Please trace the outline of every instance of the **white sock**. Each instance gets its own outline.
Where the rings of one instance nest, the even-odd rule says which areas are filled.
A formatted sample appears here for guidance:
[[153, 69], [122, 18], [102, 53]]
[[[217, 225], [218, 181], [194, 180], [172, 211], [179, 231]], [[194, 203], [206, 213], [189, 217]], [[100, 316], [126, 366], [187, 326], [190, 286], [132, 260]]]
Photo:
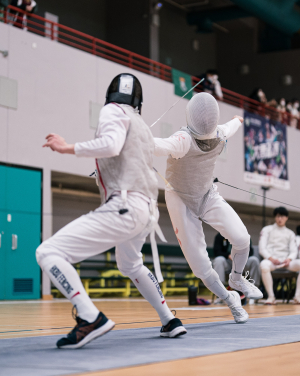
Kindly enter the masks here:
[[228, 299], [229, 297], [230, 302], [234, 302], [232, 301], [231, 296], [222, 283], [217, 273], [213, 268], [210, 275], [208, 278], [202, 279], [202, 281], [207, 288], [217, 296], [222, 299], [227, 303], [226, 299]]
[[98, 316], [99, 312], [87, 294], [83, 286], [78, 274], [71, 264], [61, 257], [57, 256], [48, 255], [40, 261], [40, 265], [49, 277], [52, 282], [67, 299], [76, 307], [78, 315], [80, 318], [89, 322], [94, 322]]
[[231, 254], [232, 258], [232, 264], [231, 279], [234, 281], [238, 281], [241, 279], [243, 271], [247, 262], [249, 255], [250, 247], [249, 245], [243, 249], [237, 250], [233, 247], [232, 248]]
[[130, 275], [128, 276], [133, 282], [139, 291], [142, 295], [153, 307], [157, 312], [163, 325], [166, 325], [170, 320], [174, 319], [174, 315], [171, 312], [167, 304], [160, 288], [159, 284], [154, 276], [147, 267], [143, 266], [136, 275]]
[[262, 269], [262, 280], [266, 290], [268, 294], [268, 298], [274, 298], [273, 283], [273, 279], [270, 271]]

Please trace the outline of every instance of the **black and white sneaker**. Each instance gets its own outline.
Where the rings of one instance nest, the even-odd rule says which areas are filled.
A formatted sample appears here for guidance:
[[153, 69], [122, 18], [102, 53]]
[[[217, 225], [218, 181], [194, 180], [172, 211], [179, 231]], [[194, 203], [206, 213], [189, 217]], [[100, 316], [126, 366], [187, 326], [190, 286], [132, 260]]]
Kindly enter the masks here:
[[174, 338], [183, 335], [187, 333], [187, 331], [183, 326], [181, 322], [178, 318], [173, 318], [175, 319], [170, 320], [168, 324], [162, 327], [160, 331], [160, 335], [161, 337], [165, 337]]
[[76, 315], [74, 317], [77, 323], [77, 324], [69, 334], [65, 337], [60, 339], [57, 343], [57, 347], [60, 348], [75, 349], [80, 348], [91, 341], [113, 329], [115, 325], [115, 323], [107, 318], [101, 311], [97, 318], [94, 322], [90, 323], [82, 319]]

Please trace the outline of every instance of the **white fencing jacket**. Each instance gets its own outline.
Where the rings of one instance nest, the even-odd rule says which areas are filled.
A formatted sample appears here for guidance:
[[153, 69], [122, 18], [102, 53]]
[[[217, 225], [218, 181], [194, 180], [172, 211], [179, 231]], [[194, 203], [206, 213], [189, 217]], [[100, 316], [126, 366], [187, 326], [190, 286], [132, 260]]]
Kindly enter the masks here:
[[296, 239], [294, 232], [286, 227], [279, 227], [275, 222], [275, 224], [267, 226], [263, 228], [260, 234], [259, 247], [259, 251], [260, 255], [266, 259], [272, 257], [282, 262], [288, 258], [292, 260], [296, 259], [298, 254]]
[[298, 250], [298, 257], [296, 258], [300, 259], [300, 237], [298, 234], [296, 237], [297, 248]]
[[[155, 144], [155, 156], [166, 156], [170, 155], [176, 159], [182, 158], [189, 152], [192, 140], [191, 136], [185, 132], [181, 131], [178, 131], [168, 138], [163, 139], [159, 138], [154, 138]], [[218, 129], [220, 129], [225, 138], [229, 138], [234, 135], [242, 124], [239, 119], [236, 118], [222, 125], [217, 126], [216, 134]]]

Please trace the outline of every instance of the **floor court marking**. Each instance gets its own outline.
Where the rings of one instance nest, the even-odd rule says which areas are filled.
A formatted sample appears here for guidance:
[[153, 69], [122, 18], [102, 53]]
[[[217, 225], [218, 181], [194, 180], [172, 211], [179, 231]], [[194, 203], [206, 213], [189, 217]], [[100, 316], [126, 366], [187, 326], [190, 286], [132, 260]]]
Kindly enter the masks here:
[[230, 309], [226, 306], [222, 306], [224, 307], [184, 307], [176, 308], [172, 308], [172, 310], [176, 310], [177, 311], [182, 310], [199, 311], [213, 310], [226, 309]]
[[56, 376], [66, 375], [78, 372], [84, 372], [106, 370], [189, 358], [224, 353], [228, 353], [241, 350], [272, 346], [300, 341], [299, 315], [250, 319], [246, 325], [236, 325], [233, 320], [229, 321], [190, 324], [186, 325], [188, 332], [185, 336], [174, 339], [163, 338], [159, 337], [159, 327], [147, 328], [126, 329], [109, 332], [106, 336], [93, 341], [82, 349], [74, 351], [66, 349], [60, 350], [55, 347], [55, 343], [62, 335], [53, 336], [18, 338], [0, 340], [0, 356], [1, 372], [6, 376]]
[[[54, 299], [50, 300], [34, 300], [6, 301], [0, 301], [0, 305], [19, 304], [40, 304], [61, 303], [69, 303], [71, 302], [67, 299]], [[143, 302], [147, 302], [145, 299], [141, 298], [135, 298], [113, 299], [98, 298], [96, 299], [90, 299], [94, 302]], [[186, 302], [189, 300], [187, 299], [170, 299], [166, 298], [167, 303], [168, 302]]]
[[[4, 335], [8, 334], [15, 335], [23, 333], [27, 333], [44, 332], [42, 333], [50, 332], [53, 330], [73, 329], [73, 325], [72, 327], [47, 328], [38, 328], [21, 330], [9, 331], [0, 332], [0, 338], [2, 333]], [[119, 323], [114, 326], [123, 325], [128, 325], [152, 323], [160, 323], [160, 320], [154, 320], [152, 321], [135, 322], [125, 323]], [[211, 318], [212, 319], [222, 318], [227, 316], [229, 315], [224, 315], [226, 316], [216, 316], [200, 317], [186, 318], [182, 319], [182, 321], [187, 320], [195, 320]], [[119, 329], [122, 330], [129, 330], [142, 329], [140, 328], [131, 328], [127, 329]], [[290, 311], [286, 310], [288, 311], [277, 311], [277, 313], [290, 312]], [[265, 314], [267, 313], [254, 313], [254, 315]], [[293, 314], [291, 315], [286, 315], [283, 317], [291, 316], [296, 316]], [[38, 336], [31, 336], [30, 338], [36, 337], [40, 337]], [[283, 316], [271, 316], [274, 317], [281, 317]], [[9, 338], [2, 338], [2, 340], [5, 339], [11, 339]], [[54, 336], [57, 334], [49, 334]], [[212, 324], [216, 321], [211, 321]], [[265, 318], [270, 318], [268, 317], [262, 317]], [[195, 325], [193, 324], [187, 324], [190, 325]], [[227, 307], [222, 307], [225, 308], [229, 308]], [[18, 337], [21, 338], [25, 338], [23, 337]], [[175, 309], [179, 310], [178, 308]], [[147, 326], [146, 328], [143, 329], [147, 329]], [[250, 316], [251, 318], [251, 313]], [[227, 321], [222, 321], [225, 322]], [[202, 323], [197, 323], [200, 324]]]

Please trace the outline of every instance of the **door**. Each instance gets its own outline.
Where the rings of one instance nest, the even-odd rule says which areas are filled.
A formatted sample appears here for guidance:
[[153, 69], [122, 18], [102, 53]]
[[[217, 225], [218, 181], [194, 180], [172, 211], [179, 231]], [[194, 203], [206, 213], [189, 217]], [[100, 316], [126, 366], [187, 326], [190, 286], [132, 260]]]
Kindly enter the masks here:
[[5, 241], [6, 239], [6, 214], [1, 208], [0, 210], [0, 300], [4, 299], [5, 293], [4, 294], [5, 286], [5, 265], [6, 251], [5, 253], [6, 247]]
[[2, 281], [0, 289], [0, 299], [34, 299], [40, 297], [40, 269], [35, 258], [35, 252], [41, 241], [41, 185], [42, 175], [41, 171], [9, 166], [0, 166], [0, 179], [2, 187], [3, 185], [3, 175], [6, 181], [4, 189], [5, 195], [0, 200], [0, 213], [4, 213], [0, 218], [0, 224], [3, 228], [2, 244], [0, 256], [3, 260], [2, 267], [0, 265], [0, 281]]
[[6, 198], [5, 200], [6, 194], [6, 167], [0, 164], [0, 299], [4, 299], [5, 275], [4, 276], [5, 269], [5, 265], [6, 247], [5, 243], [6, 229]]

